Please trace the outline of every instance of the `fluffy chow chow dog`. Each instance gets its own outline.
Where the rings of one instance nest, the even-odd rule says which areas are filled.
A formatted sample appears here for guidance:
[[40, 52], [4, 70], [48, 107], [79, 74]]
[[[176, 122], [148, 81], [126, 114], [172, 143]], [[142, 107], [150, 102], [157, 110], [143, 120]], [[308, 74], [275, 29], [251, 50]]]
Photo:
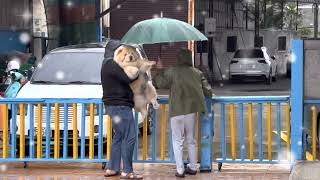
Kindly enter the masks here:
[[139, 74], [139, 78], [132, 83], [131, 82], [130, 86], [134, 94], [134, 99], [135, 107], [134, 107], [136, 111], [141, 113], [143, 119], [145, 119], [148, 113], [147, 108], [148, 108], [148, 104], [152, 104], [155, 109], [159, 109], [159, 105], [157, 101], [157, 95], [156, 90], [152, 83], [151, 78], [151, 71], [152, 66], [156, 63], [153, 61], [149, 61], [146, 59], [141, 58], [141, 56], [134, 47], [130, 46], [122, 45], [115, 51], [114, 56], [114, 61], [124, 70], [128, 77], [132, 79], [136, 78], [136, 75]]

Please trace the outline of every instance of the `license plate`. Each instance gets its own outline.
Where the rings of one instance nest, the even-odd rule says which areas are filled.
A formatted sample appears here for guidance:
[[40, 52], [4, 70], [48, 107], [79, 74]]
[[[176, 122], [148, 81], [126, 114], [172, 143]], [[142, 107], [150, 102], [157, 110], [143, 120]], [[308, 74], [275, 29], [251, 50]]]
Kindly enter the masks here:
[[[42, 127], [41, 135], [44, 136], [46, 135], [46, 128], [44, 127]], [[38, 128], [35, 128], [35, 133], [37, 136], [38, 132]], [[51, 134], [50, 132], [50, 136], [51, 138]]]

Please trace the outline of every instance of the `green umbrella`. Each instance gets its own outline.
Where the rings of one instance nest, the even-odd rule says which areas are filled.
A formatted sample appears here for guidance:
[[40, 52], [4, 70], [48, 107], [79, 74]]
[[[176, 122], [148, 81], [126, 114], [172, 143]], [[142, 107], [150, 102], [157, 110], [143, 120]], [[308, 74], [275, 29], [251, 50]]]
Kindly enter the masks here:
[[203, 41], [208, 40], [202, 33], [195, 28], [189, 24], [175, 19], [165, 18], [155, 18], [153, 19], [145, 20], [137, 23], [128, 31], [122, 39], [122, 43], [127, 44], [145, 44], [166, 43], [174, 42], [195, 41]]

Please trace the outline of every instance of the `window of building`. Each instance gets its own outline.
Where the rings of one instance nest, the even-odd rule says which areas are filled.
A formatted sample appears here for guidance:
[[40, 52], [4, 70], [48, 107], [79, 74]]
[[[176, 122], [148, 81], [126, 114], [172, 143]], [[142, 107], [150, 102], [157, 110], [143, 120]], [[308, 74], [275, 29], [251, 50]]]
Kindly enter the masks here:
[[227, 52], [235, 52], [237, 48], [237, 36], [228, 36], [227, 39]]
[[197, 52], [200, 53], [208, 53], [208, 42], [206, 41], [200, 41], [196, 43], [197, 45]]
[[278, 50], [281, 51], [285, 51], [286, 49], [286, 36], [281, 36], [279, 37], [278, 38]]

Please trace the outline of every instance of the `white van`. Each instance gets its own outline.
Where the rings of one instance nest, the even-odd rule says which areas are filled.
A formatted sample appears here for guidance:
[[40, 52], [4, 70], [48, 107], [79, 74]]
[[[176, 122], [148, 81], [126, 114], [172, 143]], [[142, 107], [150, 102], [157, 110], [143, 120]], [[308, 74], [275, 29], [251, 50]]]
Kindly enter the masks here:
[[[105, 44], [83, 44], [59, 48], [48, 53], [37, 67], [30, 81], [22, 87], [17, 96], [17, 98], [32, 98], [65, 99], [70, 99], [75, 98], [79, 99], [102, 98], [103, 93], [102, 90], [100, 73], [103, 60], [104, 60]], [[90, 120], [89, 106], [85, 106], [85, 136], [87, 140], [89, 137], [89, 124]], [[82, 131], [81, 127], [82, 111], [82, 104], [77, 104], [77, 125], [79, 134], [79, 138]], [[72, 105], [68, 105], [68, 131], [73, 129], [72, 123], [73, 109]], [[47, 107], [44, 105], [42, 113], [42, 131], [45, 135], [46, 125], [46, 119]], [[30, 128], [29, 123], [29, 108], [25, 116], [25, 134], [28, 138]], [[64, 126], [64, 108], [62, 104], [60, 107], [60, 130], [63, 130]], [[104, 115], [103, 122], [103, 137], [106, 137], [107, 130], [106, 126], [107, 116], [105, 112], [105, 108], [103, 108]], [[51, 107], [50, 129], [54, 130], [54, 104]], [[34, 126], [36, 131], [37, 123], [37, 118], [38, 110], [36, 105], [34, 108]], [[98, 109], [95, 110], [94, 124], [96, 127], [99, 123]], [[20, 133], [20, 115], [17, 116], [18, 136]], [[141, 127], [142, 122], [143, 122], [141, 118], [138, 118], [138, 122]], [[97, 134], [97, 129], [99, 128], [95, 128], [95, 137]], [[52, 134], [50, 138], [54, 138]]]

